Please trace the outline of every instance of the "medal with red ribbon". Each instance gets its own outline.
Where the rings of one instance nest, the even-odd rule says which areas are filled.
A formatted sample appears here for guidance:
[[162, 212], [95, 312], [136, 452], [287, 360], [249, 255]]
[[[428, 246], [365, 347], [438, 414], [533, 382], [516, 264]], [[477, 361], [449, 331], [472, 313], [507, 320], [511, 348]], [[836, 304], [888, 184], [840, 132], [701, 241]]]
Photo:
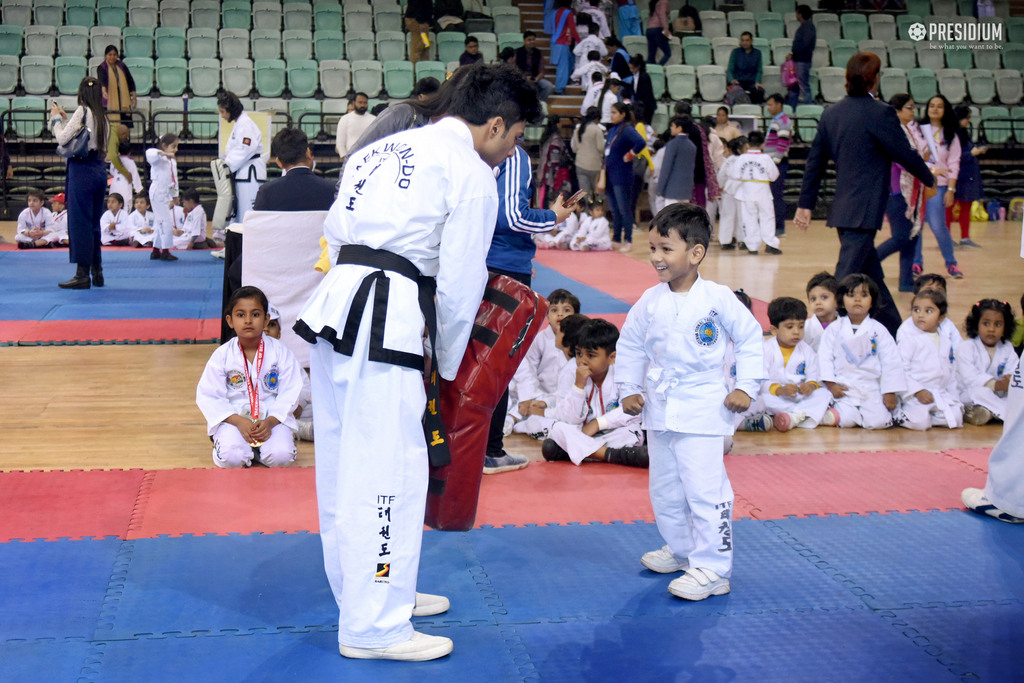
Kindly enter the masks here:
[[[250, 404], [250, 416], [253, 424], [256, 424], [259, 419], [260, 411], [260, 402], [258, 388], [264, 355], [264, 341], [261, 337], [255, 357], [255, 372], [258, 384], [254, 385], [249, 372], [249, 362], [239, 340], [239, 347], [243, 357], [243, 367], [245, 375], [246, 386]], [[261, 446], [263, 442], [250, 442], [251, 446], [256, 447]]]

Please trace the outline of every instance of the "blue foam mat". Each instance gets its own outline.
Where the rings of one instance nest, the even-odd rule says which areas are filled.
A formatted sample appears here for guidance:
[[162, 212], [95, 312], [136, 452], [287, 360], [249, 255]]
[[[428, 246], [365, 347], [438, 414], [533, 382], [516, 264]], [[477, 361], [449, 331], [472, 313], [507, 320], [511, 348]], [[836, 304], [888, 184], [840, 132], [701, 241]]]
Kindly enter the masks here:
[[553, 289], [564, 288], [576, 295], [580, 300], [582, 313], [588, 315], [599, 313], [627, 313], [631, 305], [599, 290], [586, 285], [568, 277], [553, 269], [534, 261], [533, 265], [535, 272], [531, 282], [532, 289], [546, 297]]
[[93, 643], [83, 640], [60, 640], [6, 641], [0, 638], [0, 677], [7, 683], [37, 683], [41, 681], [79, 681], [82, 675], [96, 670], [97, 659], [93, 656], [98, 647]]

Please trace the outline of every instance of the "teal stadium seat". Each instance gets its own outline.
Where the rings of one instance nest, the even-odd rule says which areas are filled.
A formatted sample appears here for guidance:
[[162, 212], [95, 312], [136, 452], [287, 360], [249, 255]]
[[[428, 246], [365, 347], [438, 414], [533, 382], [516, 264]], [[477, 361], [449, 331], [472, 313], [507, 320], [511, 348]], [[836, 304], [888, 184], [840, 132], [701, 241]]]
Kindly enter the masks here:
[[338, 30], [317, 29], [313, 35], [314, 57], [320, 61], [341, 60], [345, 57], [344, 36], [342, 31]]
[[667, 90], [670, 98], [674, 100], [692, 99], [697, 93], [695, 68], [691, 65], [687, 64], [679, 65], [667, 65], [665, 69], [666, 83]]
[[947, 49], [945, 52], [945, 64], [947, 68], [962, 70], [963, 72], [974, 67], [972, 51], [970, 50]]
[[313, 59], [287, 60], [287, 74], [288, 88], [292, 96], [298, 98], [313, 98], [319, 86], [319, 74], [318, 63]]
[[222, 30], [227, 29], [242, 29], [248, 31], [251, 26], [252, 15], [253, 11], [252, 7], [247, 0], [225, 0], [221, 7], [221, 24]]
[[196, 140], [214, 140], [218, 136], [220, 119], [217, 101], [215, 97], [198, 97], [189, 100], [187, 119], [188, 128]]
[[340, 5], [336, 2], [324, 1], [313, 3], [313, 13], [314, 29], [317, 31], [327, 30], [334, 31], [342, 31], [343, 27], [343, 17]]
[[845, 67], [849, 60], [859, 49], [858, 45], [853, 39], [837, 39], [830, 42], [830, 57], [832, 65], [838, 67]]
[[321, 103], [313, 99], [292, 99], [288, 105], [288, 113], [294, 127], [300, 128], [307, 136], [311, 140], [315, 139], [321, 132]]
[[124, 58], [146, 57], [149, 58], [153, 56], [154, 52], [154, 29], [146, 27], [132, 26], [127, 26], [122, 31], [123, 53]]
[[155, 52], [157, 59], [167, 58], [184, 59], [186, 51], [186, 29], [177, 27], [161, 27], [155, 29], [154, 38]]
[[774, 13], [756, 14], [757, 32], [758, 37], [764, 38], [770, 41], [779, 38], [785, 38], [785, 25], [782, 16]]
[[165, 57], [156, 59], [155, 66], [155, 85], [161, 96], [168, 97], [182, 96], [187, 86], [187, 61], [183, 58]]
[[782, 14], [795, 12], [796, 4], [796, 0], [770, 0], [770, 11], [777, 13]]
[[54, 59], [54, 81], [58, 91], [65, 95], [77, 95], [80, 84], [87, 74], [87, 59], [83, 57], [62, 56]]
[[645, 67], [651, 80], [655, 100], [660, 100], [666, 91], [666, 79], [664, 69], [660, 64], [649, 64]]
[[917, 102], [925, 102], [939, 92], [935, 73], [932, 69], [924, 68], [909, 69], [907, 76], [910, 96]]
[[155, 65], [152, 57], [125, 57], [123, 61], [130, 72], [135, 83], [137, 96], [141, 97], [145, 97], [149, 95], [154, 85], [154, 77]]
[[797, 133], [799, 137], [803, 142], [808, 143], [812, 142], [817, 132], [817, 126], [824, 108], [819, 105], [806, 104], [802, 105], [798, 105], [795, 111], [795, 115], [797, 122]]
[[18, 57], [10, 55], [0, 55], [0, 94], [9, 94], [14, 93], [17, 88], [19, 81], [20, 61]]
[[279, 59], [258, 59], [254, 61], [255, 85], [260, 97], [280, 97], [285, 91], [287, 82], [286, 63]]
[[96, 25], [95, 6], [94, 0], [66, 0], [65, 7], [64, 25], [71, 26], [79, 26], [89, 28]]
[[24, 29], [20, 26], [4, 24], [0, 26], [0, 55], [16, 56], [19, 57], [23, 54]]
[[702, 36], [686, 36], [682, 39], [683, 59], [684, 64], [689, 65], [695, 68], [698, 67], [712, 64], [712, 52], [710, 40]]
[[188, 60], [188, 75], [189, 87], [193, 95], [200, 98], [215, 96], [220, 87], [221, 69], [220, 60], [213, 58], [202, 58], [194, 57]]
[[432, 77], [436, 79], [442, 84], [446, 78], [446, 65], [439, 61], [424, 60], [415, 63], [415, 76], [417, 81], [428, 77]]
[[523, 32], [504, 32], [497, 34], [498, 44], [498, 49], [499, 55], [505, 48], [517, 49], [523, 45]]
[[1024, 72], [1024, 45], [1007, 43], [1003, 46], [1002, 55], [1002, 65], [1004, 69], [1010, 69]]
[[29, 139], [38, 138], [42, 136], [47, 124], [49, 111], [46, 105], [46, 100], [40, 97], [28, 96], [12, 97], [10, 108], [13, 128], [18, 139]]
[[401, 60], [383, 62], [384, 87], [388, 94], [389, 98], [405, 99], [411, 95], [415, 82], [412, 62]]
[[1000, 106], [986, 106], [981, 108], [982, 134], [984, 138], [989, 144], [1002, 145], [1009, 141], [1013, 133], [1013, 127], [1010, 118], [1010, 112], [1008, 108]]
[[845, 39], [855, 41], [865, 40], [870, 38], [870, 30], [868, 20], [864, 14], [858, 13], [845, 13], [840, 17], [842, 29], [842, 37]]
[[909, 27], [916, 23], [921, 23], [923, 20], [923, 15], [919, 15], [915, 13], [897, 15], [896, 20], [896, 39], [902, 41], [909, 41]]
[[464, 42], [467, 35], [457, 32], [443, 32], [437, 35], [436, 42], [438, 53], [438, 61], [444, 62], [457, 61], [464, 50]]

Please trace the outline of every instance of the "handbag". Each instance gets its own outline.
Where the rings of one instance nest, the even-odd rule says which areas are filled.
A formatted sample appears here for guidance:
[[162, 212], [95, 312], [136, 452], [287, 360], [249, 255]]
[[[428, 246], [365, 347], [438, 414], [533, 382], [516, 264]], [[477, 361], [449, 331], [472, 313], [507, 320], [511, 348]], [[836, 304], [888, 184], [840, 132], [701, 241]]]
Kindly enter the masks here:
[[90, 131], [84, 124], [79, 130], [67, 143], [58, 145], [57, 149], [57, 153], [61, 156], [67, 159], [84, 159], [90, 152], [89, 146], [90, 138]]
[[780, 68], [780, 74], [783, 85], [788, 88], [792, 88], [798, 84], [798, 78], [796, 72], [794, 61], [791, 58], [784, 61]]

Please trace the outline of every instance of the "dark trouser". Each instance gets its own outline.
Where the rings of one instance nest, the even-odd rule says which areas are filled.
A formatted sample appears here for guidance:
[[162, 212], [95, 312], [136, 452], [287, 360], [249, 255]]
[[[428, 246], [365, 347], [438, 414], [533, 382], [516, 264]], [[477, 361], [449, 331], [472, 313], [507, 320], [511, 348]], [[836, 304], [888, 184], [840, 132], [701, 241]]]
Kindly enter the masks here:
[[231, 231], [225, 231], [225, 265], [223, 285], [221, 325], [221, 344], [236, 336], [234, 332], [227, 324], [224, 318], [224, 311], [231, 296], [242, 284], [242, 254], [243, 238], [242, 234]]
[[900, 256], [899, 273], [899, 291], [913, 291], [914, 280], [912, 270], [915, 249], [915, 245], [920, 236], [910, 237], [913, 225], [906, 215], [907, 204], [902, 194], [891, 194], [887, 204], [886, 212], [892, 231], [892, 237], [877, 247], [878, 259], [882, 261], [892, 254], [898, 252]]
[[68, 159], [66, 189], [70, 262], [86, 267], [99, 267], [102, 261], [101, 244], [100, 218], [104, 210], [107, 171], [105, 162], [94, 152], [84, 159]]
[[671, 48], [668, 39], [661, 28], [648, 28], [646, 31], [646, 37], [648, 45], [648, 64], [654, 64], [658, 49], [662, 51], [662, 59], [658, 63], [663, 66], [667, 63], [671, 56]]
[[780, 235], [785, 234], [786, 208], [784, 197], [784, 190], [786, 177], [788, 173], [789, 163], [788, 157], [784, 157], [778, 164], [779, 177], [770, 184], [774, 207], [775, 217], [775, 229], [776, 235]]
[[631, 203], [632, 197], [632, 184], [622, 185], [612, 184], [607, 187], [607, 198], [613, 219], [613, 241], [618, 242], [623, 241], [632, 242], [633, 217], [634, 208]]
[[[489, 427], [488, 440], [486, 451], [486, 457], [502, 457], [505, 453], [503, 447], [503, 433], [505, 418], [508, 412], [509, 393], [507, 387], [502, 396], [492, 415]], [[531, 274], [516, 273], [489, 268], [489, 272], [505, 275], [529, 286], [531, 285]]]
[[762, 104], [765, 99], [765, 94], [763, 88], [757, 86], [755, 81], [740, 81], [739, 84], [748, 95], [752, 104]]
[[840, 252], [835, 271], [835, 278], [840, 281], [846, 276], [852, 273], [863, 273], [875, 282], [879, 291], [879, 299], [876, 303], [877, 312], [871, 316], [883, 324], [894, 338], [902, 320], [895, 303], [884, 281], [884, 275], [879, 257], [874, 245], [876, 230], [868, 230], [852, 228], [836, 228], [840, 241]]

